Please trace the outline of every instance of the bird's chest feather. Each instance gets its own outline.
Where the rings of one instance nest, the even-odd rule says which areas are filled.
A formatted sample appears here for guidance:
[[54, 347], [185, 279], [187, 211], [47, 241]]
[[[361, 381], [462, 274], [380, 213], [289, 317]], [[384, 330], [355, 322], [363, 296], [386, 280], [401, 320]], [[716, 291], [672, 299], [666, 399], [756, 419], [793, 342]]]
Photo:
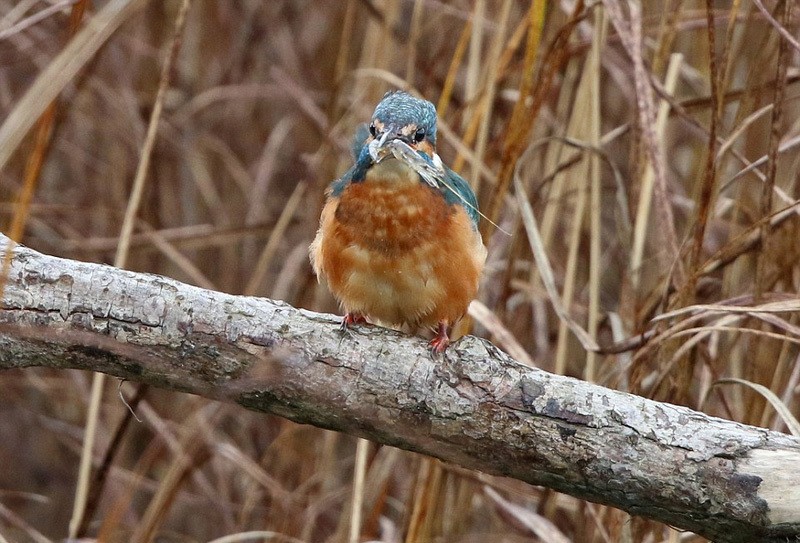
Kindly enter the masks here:
[[454, 211], [437, 190], [420, 182], [415, 173], [391, 166], [394, 161], [388, 161], [387, 167], [373, 168], [363, 182], [352, 184], [342, 193], [335, 212], [335, 220], [337, 224], [337, 234], [345, 238], [347, 243], [381, 254], [399, 256], [418, 247], [423, 243], [446, 239], [448, 229]]

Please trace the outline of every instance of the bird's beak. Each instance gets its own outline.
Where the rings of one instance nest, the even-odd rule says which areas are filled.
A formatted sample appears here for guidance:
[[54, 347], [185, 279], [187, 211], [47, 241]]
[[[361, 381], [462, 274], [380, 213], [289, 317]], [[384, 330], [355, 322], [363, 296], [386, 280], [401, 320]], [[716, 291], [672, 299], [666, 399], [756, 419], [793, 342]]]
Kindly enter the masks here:
[[387, 125], [383, 131], [379, 134], [376, 137], [368, 146], [369, 152], [374, 162], [379, 162], [389, 156], [394, 154], [392, 148], [389, 144], [397, 140], [408, 143], [407, 138], [400, 133], [400, 128], [393, 125]]
[[377, 149], [382, 149], [386, 143], [390, 141], [395, 139], [399, 139], [402, 141], [406, 141], [406, 139], [401, 133], [399, 127], [392, 125], [387, 125], [384, 131], [379, 135], [377, 139], [378, 143], [376, 145]]

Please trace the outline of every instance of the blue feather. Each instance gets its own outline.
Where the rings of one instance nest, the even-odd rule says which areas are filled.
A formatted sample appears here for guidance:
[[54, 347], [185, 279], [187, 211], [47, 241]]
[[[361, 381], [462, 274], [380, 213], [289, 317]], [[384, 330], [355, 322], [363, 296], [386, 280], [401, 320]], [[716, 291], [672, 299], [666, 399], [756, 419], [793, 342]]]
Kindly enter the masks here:
[[352, 182], [360, 182], [364, 180], [367, 170], [374, 164], [369, 152], [368, 148], [365, 144], [361, 149], [354, 165], [349, 169], [338, 179], [333, 182], [330, 186], [330, 194], [335, 197], [339, 197], [345, 188]]
[[370, 136], [368, 125], [366, 123], [362, 123], [356, 128], [356, 132], [351, 143], [351, 152], [354, 159], [357, 160], [360, 156], [361, 152]]
[[457, 173], [446, 166], [444, 166], [447, 179], [449, 185], [458, 192], [458, 195], [452, 193], [451, 189], [446, 189], [444, 194], [446, 201], [450, 204], [458, 204], [463, 207], [472, 221], [474, 226], [477, 228], [479, 221], [479, 217], [477, 197], [468, 183]]
[[399, 127], [414, 124], [425, 129], [426, 136], [435, 147], [436, 141], [436, 125], [437, 119], [435, 106], [429, 101], [416, 98], [403, 91], [396, 90], [387, 92], [376, 108], [372, 118], [387, 124], [393, 124]]

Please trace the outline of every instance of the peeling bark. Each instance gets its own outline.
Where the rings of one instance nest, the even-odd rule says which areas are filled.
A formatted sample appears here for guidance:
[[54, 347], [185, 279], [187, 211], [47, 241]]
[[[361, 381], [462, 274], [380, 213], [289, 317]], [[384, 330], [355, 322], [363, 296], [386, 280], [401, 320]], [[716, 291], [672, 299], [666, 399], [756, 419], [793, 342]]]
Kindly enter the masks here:
[[[294, 308], [282, 302], [208, 291], [162, 277], [51, 257], [17, 246], [0, 313], [0, 369], [39, 366], [92, 370], [168, 389], [201, 395], [425, 454], [488, 473], [504, 475], [687, 529], [719, 542], [788, 541], [800, 537], [800, 440], [782, 434], [712, 417], [684, 408], [658, 402], [521, 366], [487, 342], [470, 336], [453, 344], [443, 358], [432, 359], [423, 340], [374, 326], [358, 326], [347, 338], [339, 335], [339, 318]], [[0, 251], [9, 240], [2, 237]]]

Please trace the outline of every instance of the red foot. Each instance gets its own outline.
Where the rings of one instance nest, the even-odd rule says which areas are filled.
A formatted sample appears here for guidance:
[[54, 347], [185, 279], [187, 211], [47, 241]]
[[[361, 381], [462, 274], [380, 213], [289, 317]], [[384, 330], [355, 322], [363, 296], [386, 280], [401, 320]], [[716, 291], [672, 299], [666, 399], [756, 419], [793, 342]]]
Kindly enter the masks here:
[[444, 352], [450, 343], [448, 332], [448, 326], [446, 321], [442, 321], [438, 323], [436, 336], [429, 342], [429, 348], [433, 354], [440, 354]]
[[353, 313], [349, 312], [344, 315], [340, 328], [343, 330], [347, 330], [349, 326], [356, 324], [364, 324], [367, 322], [365, 317], [359, 313]]

